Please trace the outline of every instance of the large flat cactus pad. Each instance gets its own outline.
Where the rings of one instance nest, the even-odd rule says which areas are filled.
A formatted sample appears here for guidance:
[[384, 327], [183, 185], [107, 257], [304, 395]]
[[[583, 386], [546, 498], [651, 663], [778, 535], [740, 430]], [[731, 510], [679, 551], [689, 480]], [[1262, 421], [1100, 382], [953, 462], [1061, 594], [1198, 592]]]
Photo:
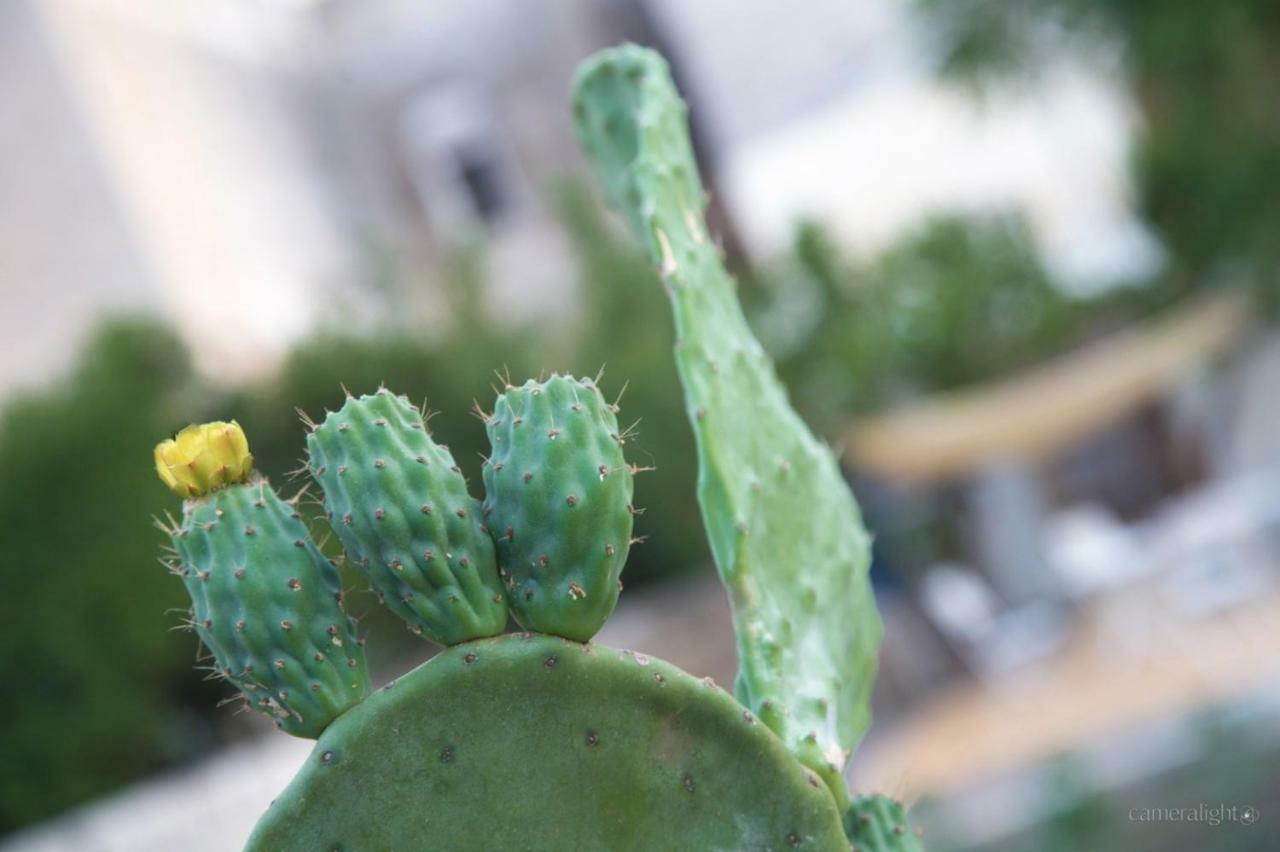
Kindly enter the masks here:
[[793, 849], [847, 849], [840, 813], [819, 777], [795, 761], [778, 737], [725, 691], [664, 662], [635, 653], [535, 634], [518, 634], [457, 645], [374, 694], [334, 722], [321, 737], [303, 769], [262, 818], [248, 845], [251, 850], [356, 850]]

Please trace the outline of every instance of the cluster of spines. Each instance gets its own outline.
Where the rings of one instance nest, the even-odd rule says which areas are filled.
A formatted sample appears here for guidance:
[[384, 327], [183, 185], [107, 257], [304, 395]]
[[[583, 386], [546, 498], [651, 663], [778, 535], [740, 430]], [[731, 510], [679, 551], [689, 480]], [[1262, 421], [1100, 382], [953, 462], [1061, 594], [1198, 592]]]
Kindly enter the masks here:
[[526, 628], [584, 642], [590, 639], [614, 610], [621, 587], [621, 572], [633, 540], [633, 478], [638, 469], [628, 465], [621, 450], [627, 435], [617, 426], [616, 405], [606, 402], [593, 379], [556, 375], [543, 382], [530, 380], [520, 387], [507, 384], [485, 421], [492, 452], [482, 467], [485, 489], [484, 518], [496, 545], [500, 574], [506, 586], [513, 616]]
[[263, 478], [220, 489], [186, 502], [182, 522], [167, 527], [172, 544], [170, 569], [182, 578], [192, 602], [190, 623], [214, 661], [213, 675], [227, 679], [240, 689], [251, 707], [271, 715], [282, 729], [297, 736], [316, 737], [333, 719], [362, 699], [369, 688], [363, 650], [352, 621], [343, 610], [344, 594], [336, 567], [318, 550], [294, 504], [281, 499]]
[[469, 495], [464, 477], [447, 446], [432, 441], [423, 414], [406, 399], [383, 388], [374, 394], [347, 398], [342, 408], [311, 428], [307, 439], [309, 473], [323, 489], [325, 514], [352, 563], [368, 579], [378, 600], [406, 621], [412, 631], [446, 646], [502, 633], [507, 621], [507, 606], [496, 568], [493, 545], [483, 526], [477, 502]]

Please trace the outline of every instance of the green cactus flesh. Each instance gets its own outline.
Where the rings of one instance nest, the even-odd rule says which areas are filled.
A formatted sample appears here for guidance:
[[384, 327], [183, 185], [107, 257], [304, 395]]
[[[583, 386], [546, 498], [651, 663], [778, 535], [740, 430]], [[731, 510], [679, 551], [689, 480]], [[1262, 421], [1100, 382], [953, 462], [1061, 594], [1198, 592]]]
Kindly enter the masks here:
[[448, 849], [452, 850], [687, 849], [848, 849], [839, 813], [818, 777], [793, 760], [783, 744], [727, 693], [668, 664], [639, 654], [525, 633], [472, 642], [454, 647], [375, 693], [328, 728], [296, 778], [263, 816], [247, 845], [249, 850], [334, 850]]
[[495, 541], [499, 567], [507, 586], [512, 614], [525, 628], [581, 641], [589, 641], [612, 612], [619, 596], [620, 576], [631, 543], [633, 475], [624, 458], [616, 416], [592, 380], [557, 375], [544, 382], [530, 381], [519, 387], [506, 387], [485, 424], [493, 451], [482, 469], [486, 491], [484, 518]]
[[404, 398], [384, 389], [372, 395], [348, 398], [340, 410], [331, 414], [308, 435], [309, 470], [324, 492], [326, 515], [350, 559], [370, 582], [381, 602], [407, 622], [411, 630], [445, 646], [502, 633], [507, 621], [507, 605], [497, 572], [492, 541], [483, 528], [479, 510], [449, 450], [431, 440], [420, 412]]
[[363, 650], [342, 604], [342, 589], [337, 570], [316, 547], [294, 506], [280, 499], [265, 479], [231, 486], [185, 503], [182, 524], [171, 533], [177, 560], [173, 568], [182, 578], [192, 600], [192, 623], [204, 646], [212, 653], [217, 672], [239, 687], [252, 707], [272, 715], [283, 730], [302, 737], [317, 737], [330, 721], [362, 699], [369, 689]]
[[856, 796], [845, 813], [844, 820], [846, 833], [852, 845], [852, 852], [923, 852], [923, 846], [918, 836], [908, 825], [904, 808], [901, 803], [882, 795]]
[[673, 306], [677, 336], [676, 361], [699, 453], [699, 499], [716, 563], [731, 596], [741, 666], [736, 688], [739, 697], [777, 732], [802, 762], [821, 773], [839, 802], [847, 798], [840, 772], [867, 725], [880, 627], [868, 581], [869, 540], [837, 461], [794, 412], [770, 362], [746, 324], [730, 277], [703, 219], [704, 196], [689, 142], [684, 106], [674, 88], [664, 61], [653, 51], [627, 46], [602, 52], [583, 66], [576, 81], [573, 105], [579, 139], [614, 205], [622, 212], [656, 265]]

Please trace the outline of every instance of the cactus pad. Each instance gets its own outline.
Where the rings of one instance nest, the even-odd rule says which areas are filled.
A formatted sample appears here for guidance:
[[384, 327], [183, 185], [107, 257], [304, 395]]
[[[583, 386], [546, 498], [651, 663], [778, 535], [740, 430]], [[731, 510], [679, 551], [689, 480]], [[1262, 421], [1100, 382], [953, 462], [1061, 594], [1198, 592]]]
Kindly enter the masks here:
[[264, 815], [248, 843], [249, 850], [492, 849], [555, 850], [578, 849], [848, 849], [838, 811], [817, 777], [794, 761], [780, 741], [724, 691], [663, 662], [632, 653], [526, 633], [472, 642], [450, 649], [374, 694], [327, 729], [297, 777]]
[[616, 415], [592, 380], [557, 375], [544, 382], [529, 381], [519, 387], [506, 387], [485, 423], [492, 449], [483, 471], [486, 493], [484, 517], [496, 545], [500, 573], [507, 584], [512, 614], [526, 628], [582, 641], [590, 640], [612, 612], [618, 599], [620, 576], [631, 542], [633, 475], [623, 456]]
[[736, 298], [735, 286], [703, 221], [704, 196], [689, 140], [685, 107], [674, 88], [665, 62], [653, 51], [629, 46], [603, 51], [583, 66], [576, 81], [573, 106], [579, 139], [611, 199], [649, 253], [671, 298], [677, 335], [675, 358], [699, 453], [699, 499], [715, 561], [732, 600], [740, 663], [737, 695], [783, 738], [802, 762], [820, 772], [841, 804], [847, 796], [840, 773], [867, 725], [880, 627], [868, 579], [869, 539], [836, 459], [795, 414], [770, 362], [749, 329]]
[[192, 623], [203, 644], [213, 655], [217, 672], [239, 687], [252, 707], [273, 716], [281, 729], [298, 736], [316, 738], [331, 720], [363, 698], [369, 688], [364, 656], [352, 623], [342, 610], [342, 589], [336, 569], [316, 547], [294, 506], [280, 499], [264, 479], [231, 486], [185, 503], [182, 524], [171, 532], [176, 559], [172, 569], [181, 576], [192, 600]]
[[923, 852], [923, 846], [917, 833], [908, 826], [905, 810], [901, 803], [882, 795], [856, 796], [844, 815], [845, 831], [852, 845], [852, 852]]
[[383, 389], [374, 394], [350, 399], [308, 435], [309, 471], [324, 490], [326, 514], [349, 558], [370, 582], [380, 601], [407, 622], [413, 631], [445, 646], [501, 633], [508, 622], [506, 601], [498, 578], [492, 542], [482, 526], [479, 507], [467, 491], [465, 481], [448, 448], [433, 442], [420, 412], [404, 398]]

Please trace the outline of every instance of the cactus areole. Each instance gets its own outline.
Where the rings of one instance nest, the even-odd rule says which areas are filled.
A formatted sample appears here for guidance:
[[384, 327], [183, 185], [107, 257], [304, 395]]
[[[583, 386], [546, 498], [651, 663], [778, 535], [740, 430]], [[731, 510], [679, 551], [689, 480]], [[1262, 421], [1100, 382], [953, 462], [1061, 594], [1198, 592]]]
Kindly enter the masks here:
[[[492, 451], [483, 463], [483, 496], [473, 496], [449, 449], [433, 441], [422, 411], [383, 387], [307, 425], [307, 471], [323, 494], [324, 516], [352, 569], [413, 633], [445, 648], [424, 665], [372, 692], [337, 567], [312, 540], [298, 501], [284, 500], [253, 470], [247, 440], [235, 422], [192, 426], [155, 448], [156, 473], [184, 502], [182, 519], [163, 525], [172, 542], [167, 561], [191, 594], [190, 624], [222, 677], [287, 732], [319, 740], [300, 772], [260, 820], [247, 845], [251, 850], [572, 849], [921, 849], [898, 804], [878, 796], [850, 799], [842, 778], [845, 763], [866, 727], [880, 626], [867, 581], [867, 536], [834, 457], [801, 422], [747, 325], [702, 216], [702, 194], [681, 103], [661, 56], [625, 45], [585, 62], [575, 85], [573, 111], [584, 149], [611, 198], [650, 253], [671, 297], [678, 335], [676, 361], [699, 451], [699, 500], [719, 572], [731, 598], [741, 666], [733, 694], [654, 658], [589, 643], [618, 603], [623, 567], [633, 538], [633, 467], [623, 455], [627, 433], [594, 380], [560, 375], [503, 388], [484, 420]], [[504, 635], [508, 613], [528, 632]]]

